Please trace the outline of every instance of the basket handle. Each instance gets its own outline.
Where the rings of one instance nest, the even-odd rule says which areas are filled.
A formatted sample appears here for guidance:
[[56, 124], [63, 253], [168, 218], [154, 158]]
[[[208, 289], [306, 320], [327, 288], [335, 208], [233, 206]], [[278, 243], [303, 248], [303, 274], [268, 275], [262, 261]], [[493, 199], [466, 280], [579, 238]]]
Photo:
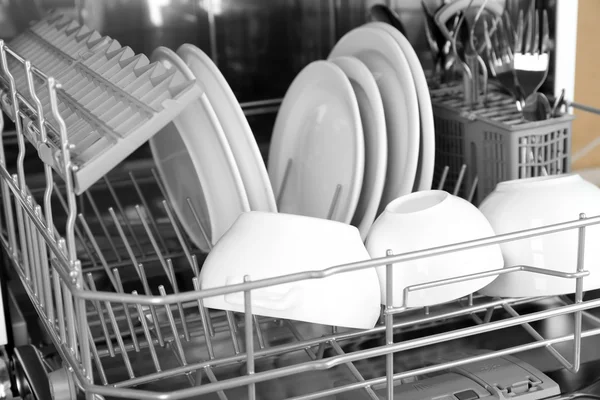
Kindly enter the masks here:
[[[446, 25], [449, 19], [454, 15], [468, 8], [479, 8], [484, 4], [485, 0], [456, 0], [445, 5], [435, 14], [434, 18], [440, 30], [448, 41], [452, 41], [452, 36]], [[488, 1], [485, 4], [485, 9], [492, 13], [497, 17], [501, 17], [504, 11], [501, 3]]]
[[[252, 290], [251, 294], [251, 299], [252, 307], [258, 307], [275, 311], [282, 311], [287, 310], [299, 302], [300, 291], [297, 287], [286, 284]], [[236, 292], [224, 295], [225, 301], [233, 305], [244, 306], [244, 292]], [[241, 284], [244, 281], [238, 277], [229, 277], [225, 280], [227, 285]]]

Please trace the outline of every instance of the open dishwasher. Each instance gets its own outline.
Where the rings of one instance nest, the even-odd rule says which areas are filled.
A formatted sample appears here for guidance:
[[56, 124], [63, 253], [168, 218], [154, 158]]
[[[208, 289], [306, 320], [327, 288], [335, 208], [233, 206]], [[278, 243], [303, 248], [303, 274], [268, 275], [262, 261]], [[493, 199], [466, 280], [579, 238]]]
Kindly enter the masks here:
[[[596, 291], [583, 292], [589, 272], [584, 264], [586, 228], [600, 223], [600, 216], [583, 215], [577, 220], [404, 254], [395, 254], [315, 272], [308, 265], [306, 273], [245, 282], [219, 288], [200, 289], [199, 275], [207, 255], [188, 238], [143, 143], [175, 118], [201, 91], [194, 82], [63, 16], [52, 12], [14, 41], [0, 43], [0, 102], [5, 115], [0, 153], [2, 203], [0, 240], [3, 246], [2, 290], [5, 316], [4, 349], [0, 360], [1, 396], [40, 399], [318, 399], [501, 399], [598, 398], [600, 391], [595, 385], [600, 373], [600, 297]], [[390, 278], [401, 262], [566, 231], [576, 234], [577, 263], [565, 274], [527, 264], [403, 288], [406, 300], [411, 292], [427, 289], [445, 290], [445, 286], [486, 276], [524, 272], [567, 279], [573, 287], [570, 295], [543, 297], [498, 298], [474, 294], [456, 301], [429, 307], [383, 306], [378, 324], [372, 329], [350, 329], [254, 315], [251, 292], [264, 287], [383, 266]], [[465, 178], [464, 163], [438, 165], [437, 186], [472, 199], [476, 177]], [[244, 313], [206, 309], [205, 297], [242, 293]], [[82, 106], [96, 87], [108, 103], [98, 112]], [[276, 102], [258, 102], [249, 107], [268, 109]], [[442, 89], [444, 101], [451, 101], [454, 92]]]

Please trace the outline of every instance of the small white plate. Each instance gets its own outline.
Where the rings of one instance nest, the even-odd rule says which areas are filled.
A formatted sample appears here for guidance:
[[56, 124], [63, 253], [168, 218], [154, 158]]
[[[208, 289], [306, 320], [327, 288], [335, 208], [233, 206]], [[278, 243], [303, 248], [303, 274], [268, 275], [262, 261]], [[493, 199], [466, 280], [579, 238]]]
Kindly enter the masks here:
[[[341, 69], [334, 64], [326, 61], [315, 61], [304, 68], [294, 80], [285, 95], [276, 119], [269, 152], [268, 171], [278, 202], [279, 212], [331, 219], [342, 222], [350, 223], [359, 199], [364, 175], [364, 141], [358, 104], [350, 82]], [[333, 203], [335, 207], [331, 215], [330, 209]]]
[[370, 228], [374, 221], [384, 188], [387, 164], [387, 143], [385, 117], [382, 99], [374, 77], [366, 66], [359, 60], [353, 57], [340, 57], [329, 60], [342, 69], [350, 81], [355, 93], [359, 107], [365, 141], [365, 169], [362, 189], [358, 204], [352, 222], [353, 226], [357, 226], [364, 241]]
[[372, 22], [365, 26], [374, 26], [387, 32], [391, 35], [401, 48], [409, 63], [416, 90], [419, 107], [421, 140], [420, 146], [419, 159], [414, 187], [414, 191], [431, 190], [434, 171], [435, 153], [435, 132], [432, 107], [431, 98], [424, 71], [416, 53], [414, 49], [405, 36], [391, 25], [379, 22]]
[[250, 205], [251, 210], [277, 212], [275, 199], [266, 168], [257, 144], [246, 118], [233, 92], [218, 68], [208, 55], [192, 44], [184, 44], [177, 50], [177, 54], [187, 65], [204, 88], [209, 99], [222, 126], [234, 156], [244, 184]]
[[354, 56], [364, 63], [374, 76], [379, 88], [383, 102], [385, 114], [388, 143], [388, 165], [383, 196], [379, 208], [380, 213], [387, 204], [398, 197], [412, 192], [418, 161], [420, 140], [419, 115], [417, 96], [409, 64], [399, 46], [389, 34], [377, 28], [362, 26], [349, 32], [340, 39], [331, 52], [329, 58], [333, 58], [341, 56]]
[[[203, 251], [208, 251], [231, 226], [240, 214], [250, 210], [249, 204], [239, 171], [224, 133], [205, 93], [182, 111], [176, 119], [149, 140], [154, 160], [172, 205], [185, 230], [196, 245]], [[168, 68], [177, 68], [188, 79], [195, 79], [194, 75], [176, 53], [166, 47], [159, 47], [152, 53], [152, 61], [160, 61]], [[208, 238], [205, 238], [188, 205], [187, 198], [191, 201]]]

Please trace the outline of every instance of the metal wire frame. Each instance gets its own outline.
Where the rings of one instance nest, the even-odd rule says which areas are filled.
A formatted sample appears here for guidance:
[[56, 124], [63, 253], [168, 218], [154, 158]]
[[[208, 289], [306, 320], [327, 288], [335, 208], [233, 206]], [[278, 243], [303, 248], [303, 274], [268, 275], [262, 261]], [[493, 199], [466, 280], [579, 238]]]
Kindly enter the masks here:
[[[582, 302], [582, 282], [588, 272], [584, 270], [583, 261], [585, 227], [600, 223], [600, 217], [585, 218], [575, 221], [447, 246], [398, 255], [388, 252], [388, 257], [314, 271], [254, 281], [247, 276], [244, 283], [221, 288], [201, 290], [198, 280], [199, 269], [198, 262], [167, 203], [162, 202], [179, 243], [179, 252], [188, 263], [193, 275], [193, 291], [179, 292], [171, 254], [142, 195], [136, 212], [151, 249], [146, 251], [108, 179], [105, 184], [114, 200], [119, 214], [111, 207], [109, 214], [126, 251], [126, 257], [121, 257], [107, 227], [98, 220], [115, 254], [116, 263], [110, 262], [98, 245], [86, 219], [78, 210], [70, 179], [64, 183], [66, 200], [60, 202], [67, 215], [64, 240], [53, 225], [52, 197], [62, 195], [53, 181], [52, 171], [45, 167], [46, 185], [42, 209], [29, 193], [24, 173], [25, 137], [22, 120], [26, 113], [37, 126], [40, 144], [45, 142], [44, 131], [50, 129], [36, 95], [34, 74], [45, 83], [53, 105], [51, 111], [60, 131], [62, 159], [66, 160], [61, 175], [70, 177], [69, 147], [66, 132], [56, 102], [56, 92], [61, 86], [30, 65], [0, 42], [4, 83], [9, 92], [17, 129], [19, 151], [16, 176], [8, 172], [3, 149], [0, 145], [0, 179], [2, 187], [5, 233], [1, 239], [29, 296], [63, 359], [69, 364], [79, 385], [90, 400], [96, 395], [144, 399], [176, 399], [216, 392], [223, 400], [226, 389], [247, 386], [248, 398], [255, 399], [257, 383], [314, 370], [330, 369], [339, 365], [346, 365], [358, 382], [296, 398], [315, 398], [361, 388], [373, 399], [372, 385], [385, 382], [388, 398], [393, 398], [394, 382], [407, 377], [445, 369], [470, 362], [545, 346], [563, 365], [575, 372], [580, 366], [581, 338], [599, 334], [599, 329], [581, 332], [582, 311], [600, 306], [600, 300]], [[579, 259], [576, 272], [563, 273], [527, 266], [520, 266], [404, 288], [405, 307], [399, 308], [387, 307], [383, 314], [384, 324], [371, 330], [341, 333], [334, 329], [330, 336], [303, 339], [292, 323], [286, 324], [297, 339], [295, 343], [269, 347], [264, 340], [260, 320], [252, 313], [251, 290], [306, 279], [323, 279], [336, 274], [385, 265], [389, 279], [401, 262], [562, 231], [570, 229], [579, 229]], [[520, 317], [512, 306], [514, 299], [494, 300], [482, 304], [469, 306], [442, 313], [426, 313], [409, 320], [412, 324], [470, 315], [478, 322], [476, 326], [394, 344], [393, 331], [407, 325], [406, 321], [395, 321], [394, 315], [410, 312], [410, 292], [518, 270], [575, 280], [575, 303]], [[395, 374], [393, 370], [393, 354], [461, 337], [484, 333], [522, 324], [536, 342], [488, 354]], [[225, 324], [219, 326], [202, 304], [203, 298], [240, 291], [244, 293], [245, 307], [242, 326], [235, 315], [227, 312]], [[575, 312], [575, 334], [547, 341], [528, 324], [531, 322]], [[302, 349], [306, 351], [311, 360], [302, 364], [260, 372], [255, 371], [256, 359]], [[183, 373], [193, 387], [166, 394], [130, 388]], [[386, 338], [385, 346], [345, 354], [337, 342], [384, 331]], [[85, 270], [77, 256], [77, 243], [82, 243], [91, 265], [106, 274], [112, 285], [112, 291], [98, 291], [93, 279], [84, 280]], [[352, 363], [377, 356], [387, 356], [387, 376], [366, 380]], [[198, 363], [187, 363], [183, 343], [199, 332], [204, 336], [208, 350], [208, 359]], [[24, 65], [30, 96], [38, 106], [33, 107], [23, 94], [18, 93], [8, 67], [7, 54]], [[107, 355], [112, 358], [121, 355], [128, 379], [108, 385], [108, 380], [102, 369], [102, 358]], [[152, 292], [147, 279], [145, 261], [157, 260], [171, 288], [171, 294], [161, 285], [158, 296]], [[235, 355], [227, 357], [218, 356], [210, 345], [216, 329], [225, 330], [231, 337]], [[137, 376], [129, 355], [145, 348], [151, 353], [155, 372]], [[119, 268], [134, 268], [146, 294], [125, 294]], [[238, 362], [245, 362], [247, 374], [219, 382], [212, 369]], [[162, 370], [155, 343], [162, 347], [170, 343], [180, 366]], [[569, 340], [575, 340], [573, 361], [568, 361], [550, 345]], [[190, 329], [186, 311], [192, 305], [198, 308], [202, 329]], [[491, 313], [500, 306], [512, 317], [491, 323]], [[192, 373], [202, 370], [211, 382], [197, 387]], [[336, 355], [322, 359], [326, 345], [335, 350]], [[94, 213], [98, 213], [92, 194], [87, 196]], [[94, 383], [93, 370], [99, 375], [101, 385]], [[475, 312], [486, 310], [484, 319], [474, 316]], [[98, 324], [91, 323], [91, 316], [96, 316]], [[131, 176], [132, 182], [137, 190], [136, 179]], [[130, 337], [131, 344], [125, 342], [124, 337]], [[259, 349], [253, 347], [257, 337]]]

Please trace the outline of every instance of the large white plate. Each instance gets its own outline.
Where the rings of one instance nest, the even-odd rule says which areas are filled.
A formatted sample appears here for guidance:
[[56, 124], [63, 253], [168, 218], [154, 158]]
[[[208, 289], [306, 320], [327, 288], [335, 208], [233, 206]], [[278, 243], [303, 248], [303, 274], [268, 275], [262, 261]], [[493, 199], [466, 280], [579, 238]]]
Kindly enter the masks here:
[[[326, 61], [315, 61], [304, 68], [294, 80], [285, 95], [276, 119], [269, 152], [268, 171], [278, 202], [279, 212], [324, 218], [350, 223], [359, 199], [364, 173], [364, 141], [357, 100], [350, 82], [341, 69], [334, 64]], [[336, 205], [333, 214], [329, 216], [332, 203]], [[281, 191], [287, 169], [288, 171], [283, 192]]]
[[342, 69], [350, 81], [355, 93], [358, 102], [365, 141], [365, 169], [362, 189], [357, 207], [352, 220], [352, 224], [358, 227], [362, 238], [364, 240], [375, 218], [384, 188], [387, 164], [387, 143], [385, 117], [382, 99], [374, 77], [366, 66], [359, 60], [353, 57], [340, 57], [329, 60]]
[[419, 155], [419, 160], [414, 187], [415, 190], [431, 190], [434, 171], [435, 153], [435, 132], [432, 107], [431, 98], [424, 71], [416, 53], [414, 49], [405, 36], [391, 25], [379, 22], [372, 22], [365, 26], [374, 26], [387, 32], [391, 35], [401, 48], [409, 64], [416, 89], [420, 116], [420, 127], [421, 139]]
[[188, 66], [197, 79], [203, 86], [224, 131], [238, 166], [248, 198], [251, 210], [277, 212], [275, 199], [264, 161], [261, 156], [259, 149], [250, 127], [236, 98], [230, 87], [218, 68], [208, 55], [192, 44], [184, 44], [177, 50], [177, 54]]
[[420, 140], [419, 125], [419, 112], [416, 91], [409, 65], [399, 46], [389, 34], [377, 28], [362, 26], [349, 32], [340, 39], [328, 57], [333, 58], [341, 56], [354, 56], [363, 62], [370, 70], [377, 82], [382, 98], [384, 107], [388, 140], [388, 165], [383, 196], [378, 211], [382, 211], [388, 203], [398, 197], [412, 192], [418, 161]]
[[[203, 251], [208, 251], [231, 226], [242, 212], [249, 211], [249, 204], [239, 171], [224, 133], [205, 93], [183, 110], [175, 120], [150, 139], [152, 154], [170, 201], [185, 230], [196, 245]], [[170, 68], [176, 68], [182, 72], [187, 79], [195, 79], [194, 75], [176, 53], [164, 47], [159, 47], [152, 53], [152, 61], [160, 61]], [[187, 203], [189, 197], [208, 237], [208, 244]]]

